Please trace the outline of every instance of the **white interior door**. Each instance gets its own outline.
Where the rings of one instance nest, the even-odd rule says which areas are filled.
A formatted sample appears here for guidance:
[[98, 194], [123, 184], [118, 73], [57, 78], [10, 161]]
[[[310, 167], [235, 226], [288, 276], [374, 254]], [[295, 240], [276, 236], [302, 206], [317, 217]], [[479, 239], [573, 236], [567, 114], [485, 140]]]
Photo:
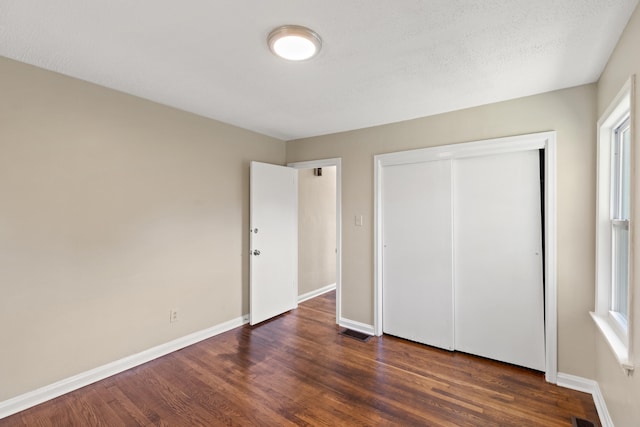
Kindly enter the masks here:
[[453, 349], [453, 309], [451, 203], [451, 161], [442, 160], [402, 165], [383, 167], [383, 182], [383, 332], [389, 334], [445, 349]]
[[250, 251], [250, 325], [256, 324], [297, 307], [297, 229], [298, 203], [297, 170], [292, 168], [256, 162], [251, 162], [250, 183], [250, 218], [251, 236]]
[[454, 224], [455, 306], [455, 348], [462, 351], [543, 371], [545, 367], [542, 235], [539, 157], [538, 149], [511, 153], [462, 159], [454, 162]]

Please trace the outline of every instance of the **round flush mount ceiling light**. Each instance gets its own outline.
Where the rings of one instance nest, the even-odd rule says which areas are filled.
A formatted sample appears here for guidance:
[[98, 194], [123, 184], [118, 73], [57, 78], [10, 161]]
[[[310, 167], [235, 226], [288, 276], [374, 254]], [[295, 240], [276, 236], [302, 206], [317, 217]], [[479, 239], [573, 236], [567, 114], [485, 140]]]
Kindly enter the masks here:
[[269, 35], [267, 40], [270, 50], [276, 55], [282, 58], [293, 61], [300, 61], [309, 59], [313, 57], [319, 52], [322, 43], [320, 38], [317, 33], [305, 27], [294, 25], [286, 25], [274, 29]]

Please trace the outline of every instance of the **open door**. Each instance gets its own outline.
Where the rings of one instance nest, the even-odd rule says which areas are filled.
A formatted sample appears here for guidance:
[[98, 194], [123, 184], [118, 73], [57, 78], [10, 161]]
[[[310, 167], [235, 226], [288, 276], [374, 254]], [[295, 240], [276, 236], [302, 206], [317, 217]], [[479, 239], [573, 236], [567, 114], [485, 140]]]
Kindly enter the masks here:
[[297, 232], [298, 198], [297, 169], [256, 162], [251, 162], [250, 179], [250, 300], [250, 324], [254, 325], [297, 307]]

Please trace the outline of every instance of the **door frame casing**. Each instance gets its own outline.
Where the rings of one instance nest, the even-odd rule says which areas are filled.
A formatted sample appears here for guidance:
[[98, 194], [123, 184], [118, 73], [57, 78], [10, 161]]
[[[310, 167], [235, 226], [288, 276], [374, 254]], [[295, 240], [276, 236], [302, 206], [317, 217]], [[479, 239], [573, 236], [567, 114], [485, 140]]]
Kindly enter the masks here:
[[383, 334], [382, 316], [383, 280], [382, 270], [383, 266], [383, 212], [382, 183], [384, 167], [389, 166], [437, 160], [462, 158], [538, 149], [544, 149], [544, 206], [544, 219], [545, 257], [544, 261], [545, 287], [545, 378], [547, 382], [557, 384], [557, 250], [556, 215], [556, 131], [538, 133], [453, 144], [378, 155], [374, 156], [374, 332], [378, 336]]
[[341, 158], [331, 158], [325, 159], [287, 163], [287, 166], [297, 169], [309, 169], [336, 166], [336, 257], [336, 324], [342, 324], [341, 295], [342, 248], [342, 222], [341, 183], [342, 177], [341, 162]]

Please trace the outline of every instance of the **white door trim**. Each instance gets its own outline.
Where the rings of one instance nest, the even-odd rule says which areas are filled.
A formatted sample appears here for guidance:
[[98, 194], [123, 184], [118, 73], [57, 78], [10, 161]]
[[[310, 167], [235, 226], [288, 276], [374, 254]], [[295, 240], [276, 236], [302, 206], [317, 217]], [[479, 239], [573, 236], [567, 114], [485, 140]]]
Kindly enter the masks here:
[[342, 227], [341, 184], [341, 158], [326, 159], [307, 161], [288, 163], [287, 166], [298, 169], [305, 169], [336, 166], [336, 257], [336, 324], [342, 324], [341, 295], [342, 247]]
[[545, 377], [548, 382], [556, 384], [557, 380], [557, 265], [556, 206], [556, 131], [538, 133], [440, 146], [378, 155], [374, 156], [374, 331], [377, 336], [382, 335], [382, 268], [383, 264], [382, 259], [382, 169], [386, 166], [420, 162], [432, 160], [453, 159], [536, 149], [544, 149], [545, 157], [545, 315]]

